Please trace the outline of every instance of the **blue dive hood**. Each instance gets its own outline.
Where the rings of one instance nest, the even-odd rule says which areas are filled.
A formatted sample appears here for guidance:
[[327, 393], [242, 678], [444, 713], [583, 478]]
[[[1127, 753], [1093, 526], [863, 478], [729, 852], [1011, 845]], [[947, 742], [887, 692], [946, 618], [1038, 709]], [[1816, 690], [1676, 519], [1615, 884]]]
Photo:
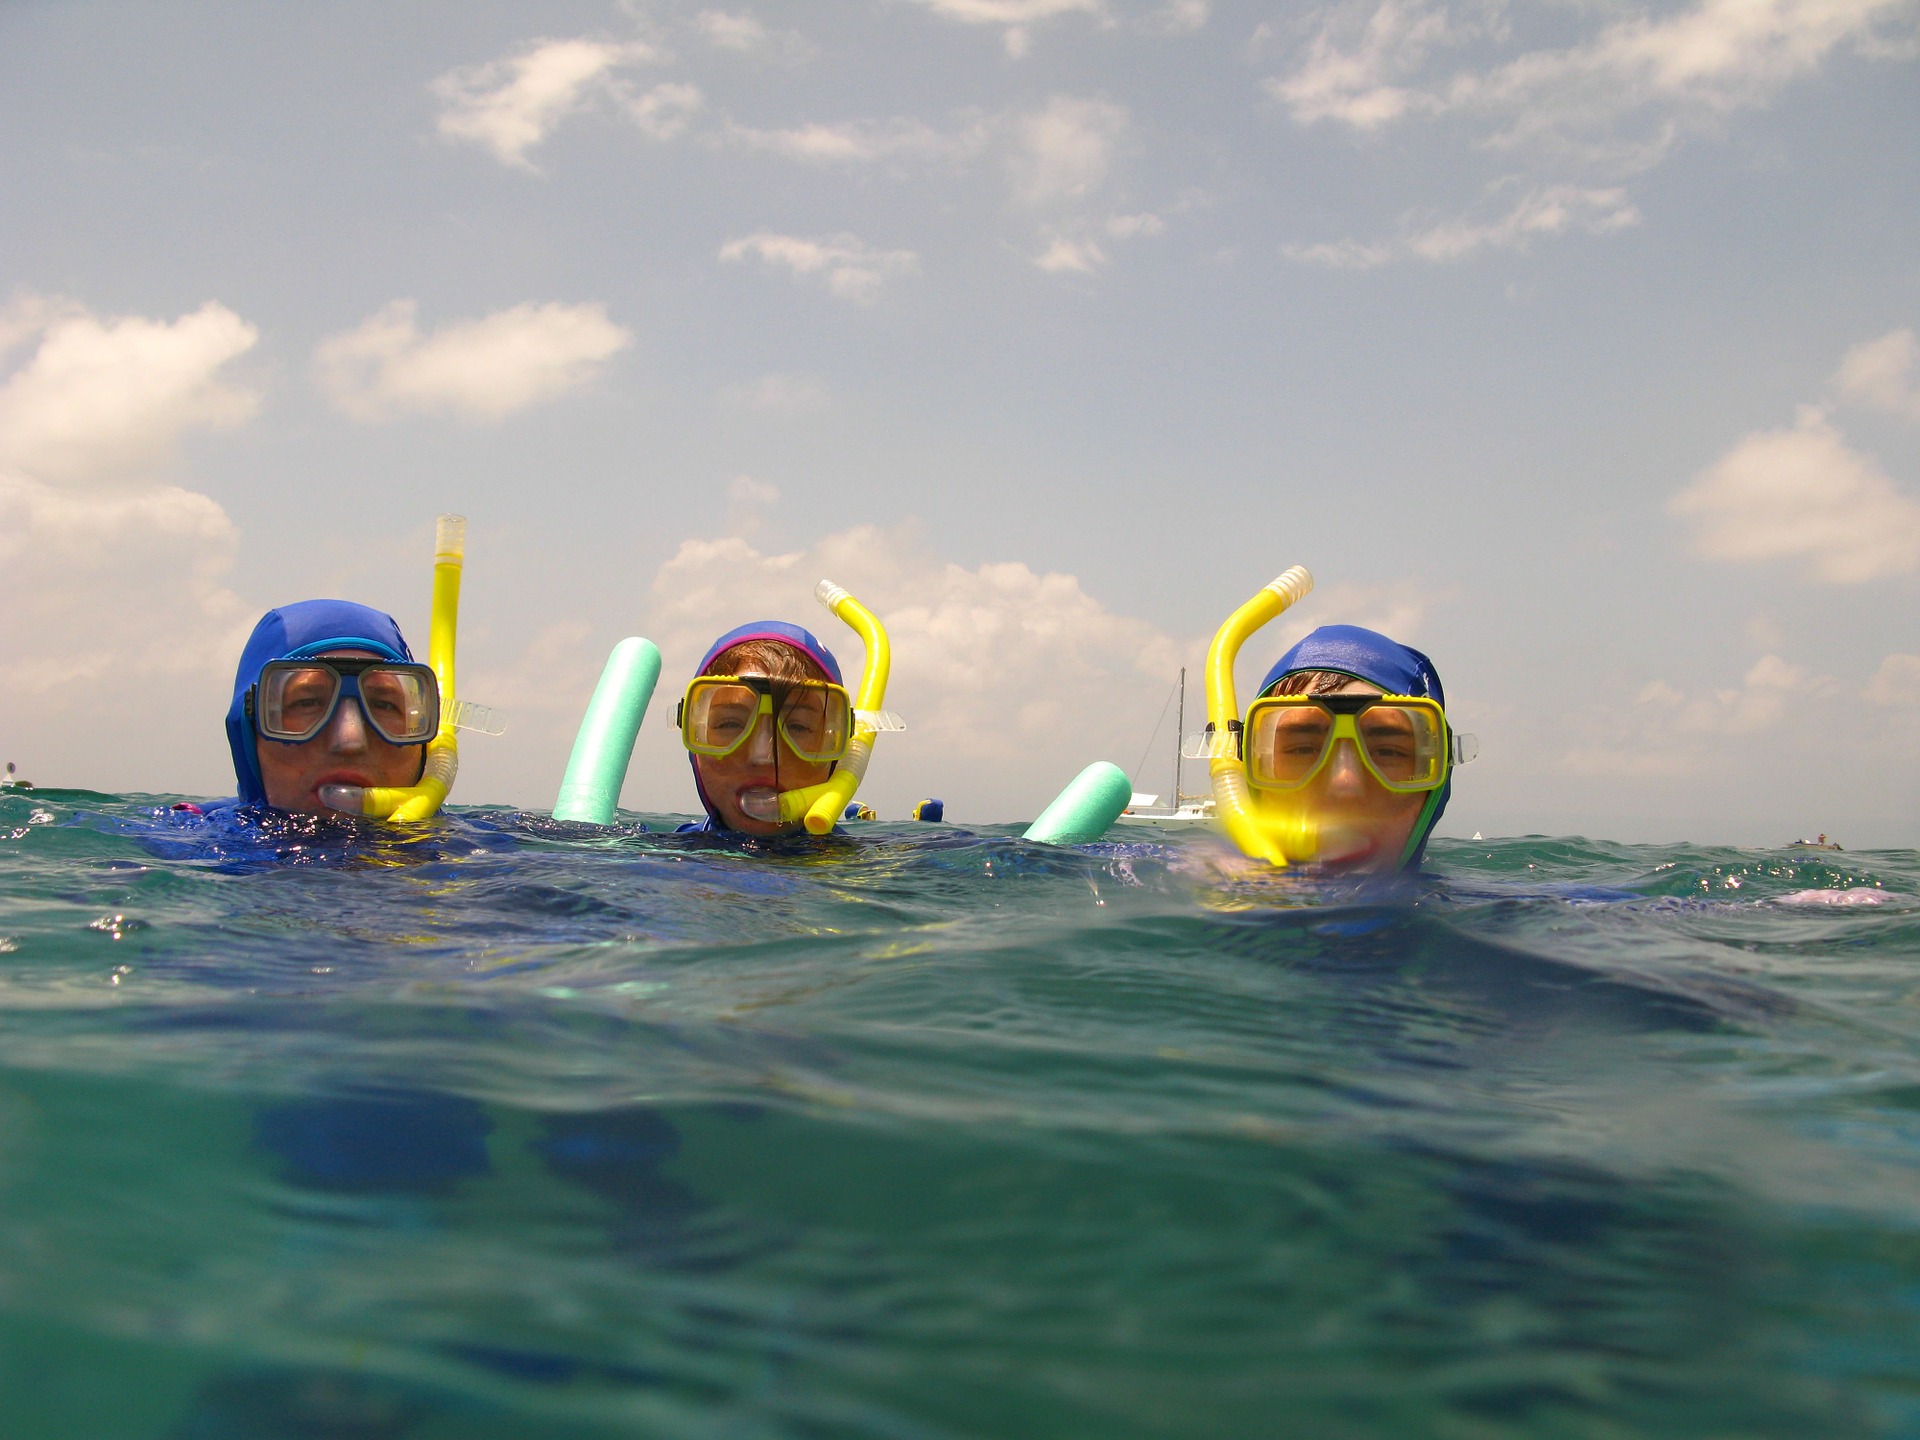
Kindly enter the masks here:
[[257, 761], [254, 732], [245, 712], [245, 699], [267, 662], [279, 659], [298, 659], [338, 649], [365, 649], [397, 661], [410, 662], [414, 659], [396, 623], [389, 615], [355, 603], [337, 600], [309, 600], [268, 611], [256, 625], [242, 653], [237, 669], [226, 725], [241, 805], [264, 805], [266, 799]]

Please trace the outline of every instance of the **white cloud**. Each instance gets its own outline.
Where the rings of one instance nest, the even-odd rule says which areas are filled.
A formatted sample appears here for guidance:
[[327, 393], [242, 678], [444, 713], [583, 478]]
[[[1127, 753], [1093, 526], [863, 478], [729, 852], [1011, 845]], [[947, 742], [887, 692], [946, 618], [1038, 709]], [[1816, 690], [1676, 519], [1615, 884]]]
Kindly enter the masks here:
[[965, 159], [982, 148], [988, 135], [984, 127], [975, 123], [948, 134], [914, 119], [896, 118], [891, 120], [804, 124], [780, 129], [760, 129], [735, 125], [727, 131], [737, 145], [807, 163], [837, 165], [859, 165], [898, 160], [936, 161]]
[[[815, 606], [810, 591], [821, 577], [846, 585], [884, 621], [894, 650], [887, 704], [907, 719], [908, 732], [882, 738], [865, 792], [877, 796], [883, 813], [898, 815], [923, 794], [942, 794], [959, 813], [1000, 819], [1034, 814], [1069, 779], [1095, 757], [1133, 763], [1179, 665], [1179, 646], [1150, 624], [1112, 613], [1068, 575], [1036, 572], [1023, 563], [989, 563], [971, 569], [941, 559], [917, 528], [859, 527], [828, 536], [805, 551], [765, 555], [741, 537], [686, 542], [654, 579], [648, 623], [669, 664], [663, 690], [671, 692], [715, 634], [752, 618], [781, 617], [809, 626], [838, 654], [851, 684], [861, 669], [861, 646], [847, 629]], [[690, 784], [676, 778], [676, 799], [658, 803], [692, 805]]]
[[232, 662], [251, 618], [221, 582], [237, 547], [237, 532], [223, 509], [209, 497], [172, 486], [83, 490], [18, 474], [0, 473], [0, 587], [8, 617], [7, 690], [21, 703], [43, 704], [78, 682], [209, 670]]
[[401, 299], [388, 305], [353, 330], [324, 340], [315, 351], [316, 372], [337, 407], [356, 420], [374, 421], [409, 412], [451, 414], [473, 420], [494, 420], [554, 397], [591, 379], [609, 357], [631, 344], [631, 333], [611, 321], [600, 304], [522, 304], [476, 320], [454, 323], [424, 336], [415, 322], [416, 302]]
[[1837, 391], [1851, 400], [1920, 421], [1920, 347], [1913, 330], [1901, 329], [1851, 348], [1834, 380]]
[[1290, 259], [1339, 269], [1366, 270], [1389, 264], [1404, 253], [1397, 245], [1384, 242], [1363, 242], [1351, 239], [1285, 247], [1282, 252]]
[[767, 511], [778, 504], [782, 494], [777, 486], [744, 474], [735, 477], [728, 485], [725, 531], [728, 535], [751, 539], [764, 527]]
[[1505, 214], [1483, 223], [1460, 219], [1414, 233], [1405, 240], [1406, 249], [1418, 257], [1437, 262], [1459, 260], [1483, 248], [1523, 250], [1532, 239], [1543, 236], [1557, 236], [1574, 229], [1597, 235], [1610, 233], [1639, 224], [1640, 215], [1621, 189], [1585, 189], [1569, 185], [1558, 185], [1528, 192]]
[[[1402, 234], [1393, 241], [1362, 242], [1350, 240], [1284, 247], [1288, 258], [1337, 268], [1370, 269], [1401, 259], [1417, 259], [1435, 263], [1457, 262], [1487, 249], [1524, 251], [1538, 238], [1559, 236], [1575, 231], [1602, 236], [1639, 224], [1642, 216], [1622, 189], [1555, 185], [1528, 190], [1502, 212], [1485, 219], [1469, 215], [1422, 227], [1410, 216], [1402, 218]], [[1495, 195], [1511, 190], [1511, 181], [1493, 187]]]
[[769, 44], [771, 37], [765, 26], [752, 15], [706, 10], [695, 16], [695, 26], [709, 42], [719, 48], [748, 52]]
[[720, 396], [723, 403], [735, 407], [788, 417], [819, 411], [829, 403], [830, 393], [824, 381], [813, 375], [773, 373], [758, 377], [751, 381], [723, 389]]
[[1920, 503], [1900, 491], [1873, 458], [1848, 447], [1820, 409], [1803, 408], [1793, 428], [1751, 433], [1668, 503], [1670, 511], [1695, 523], [1694, 549], [1707, 558], [1728, 561], [1804, 559], [1813, 578], [1829, 583], [1859, 583], [1920, 569]]
[[1651, 681], [1638, 692], [1631, 707], [1596, 707], [1578, 720], [1595, 738], [1566, 752], [1566, 767], [1576, 774], [1620, 778], [1699, 777], [1702, 773], [1727, 772], [1749, 763], [1756, 745], [1763, 745], [1801, 703], [1833, 694], [1832, 678], [1816, 675], [1771, 653], [1755, 661], [1737, 686], [1685, 691], [1665, 681]]
[[816, 239], [763, 232], [725, 242], [718, 255], [723, 261], [738, 262], [755, 255], [766, 265], [805, 277], [819, 277], [835, 297], [861, 303], [872, 303], [888, 278], [919, 271], [919, 257], [911, 250], [877, 250], [850, 233]]
[[1039, 268], [1050, 273], [1071, 273], [1090, 274], [1107, 262], [1107, 256], [1098, 244], [1086, 239], [1077, 240], [1057, 235], [1040, 254], [1034, 257], [1034, 264]]
[[520, 54], [449, 72], [434, 81], [431, 89], [444, 105], [437, 122], [439, 133], [451, 139], [472, 141], [490, 150], [502, 163], [532, 169], [526, 155], [561, 122], [607, 88], [619, 69], [655, 59], [655, 52], [644, 43], [579, 39], [535, 41]]
[[1104, 228], [1107, 234], [1116, 239], [1128, 239], [1142, 235], [1157, 235], [1165, 231], [1165, 222], [1157, 215], [1150, 212], [1111, 216], [1106, 222]]
[[[912, 0], [940, 17], [964, 23], [1000, 26], [1006, 53], [1015, 60], [1027, 54], [1031, 46], [1030, 26], [1076, 13], [1104, 19], [1106, 12], [1103, 0]], [[1190, 11], [1195, 3], [1204, 4], [1204, 0], [1184, 0], [1170, 8]]]
[[636, 96], [625, 98], [623, 102], [627, 114], [648, 137], [660, 141], [670, 140], [685, 131], [704, 104], [702, 93], [696, 86], [684, 83], [662, 83]]
[[1129, 128], [1126, 109], [1106, 101], [1056, 96], [1039, 110], [1022, 117], [1017, 123], [1017, 141], [1008, 165], [1015, 195], [1024, 203], [1039, 206], [1084, 199], [1106, 182], [1117, 148]]
[[1155, 18], [1160, 27], [1170, 34], [1189, 34], [1204, 28], [1210, 17], [1212, 0], [1170, 0], [1161, 7]]
[[1920, 655], [1898, 653], [1887, 656], [1870, 679], [1865, 690], [1866, 697], [1873, 703], [1911, 713], [1920, 713]]
[[1448, 37], [1448, 14], [1415, 0], [1389, 0], [1374, 7], [1356, 27], [1353, 9], [1344, 6], [1325, 17], [1293, 75], [1269, 78], [1265, 87], [1302, 125], [1332, 119], [1365, 132], [1400, 119], [1415, 105], [1431, 106], [1432, 101], [1399, 83], [1415, 75], [1434, 46]]
[[[1387, 0], [1368, 6], [1339, 5], [1323, 9], [1318, 28], [1292, 72], [1269, 80], [1268, 89], [1302, 125], [1327, 120], [1367, 132], [1413, 116], [1474, 115], [1506, 127], [1490, 138], [1505, 144], [1544, 139], [1565, 145], [1580, 136], [1621, 164], [1646, 163], [1664, 153], [1674, 137], [1657, 133], [1673, 125], [1709, 122], [1732, 110], [1766, 103], [1783, 85], [1812, 74], [1842, 45], [1873, 57], [1889, 51], [1881, 42], [1882, 27], [1911, 20], [1913, 0], [1701, 0], [1662, 16], [1639, 7], [1585, 6], [1602, 24], [1589, 37], [1563, 48], [1531, 50], [1444, 76], [1427, 73], [1436, 50], [1481, 42], [1498, 48], [1512, 35], [1501, 6], [1453, 9], [1430, 0]], [[1653, 117], [1654, 140], [1623, 141], [1611, 132], [1623, 119], [1643, 110]]]
[[258, 330], [226, 307], [212, 302], [171, 322], [140, 317], [98, 317], [71, 303], [25, 296], [0, 315], [0, 333], [11, 342], [0, 349], [3, 355], [37, 334], [40, 342], [31, 357], [0, 384], [0, 463], [49, 480], [119, 476], [167, 461], [180, 437], [192, 430], [227, 430], [250, 418], [259, 404], [254, 394], [220, 379], [221, 370], [256, 344]]
[[1104, 8], [1100, 0], [913, 0], [944, 18], [969, 23], [1001, 25], [1027, 25], [1069, 14], [1100, 14]]

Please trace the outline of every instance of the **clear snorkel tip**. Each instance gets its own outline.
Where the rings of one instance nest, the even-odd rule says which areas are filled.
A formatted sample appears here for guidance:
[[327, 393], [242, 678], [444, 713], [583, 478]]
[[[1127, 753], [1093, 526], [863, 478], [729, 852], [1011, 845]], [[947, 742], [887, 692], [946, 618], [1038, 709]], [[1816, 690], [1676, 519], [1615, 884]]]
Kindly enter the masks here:
[[828, 611], [837, 615], [840, 604], [851, 597], [850, 591], [828, 579], [823, 579], [815, 586], [814, 595], [817, 601]]
[[321, 803], [330, 810], [355, 815], [365, 814], [365, 787], [343, 784], [328, 784], [318, 787], [317, 796]]
[[449, 513], [438, 516], [436, 522], [435, 565], [446, 563], [463, 564], [467, 520], [463, 515]]
[[753, 819], [766, 822], [784, 822], [790, 818], [783, 811], [783, 793], [769, 787], [755, 787], [739, 793], [737, 800], [742, 813]]
[[1282, 600], [1284, 608], [1294, 605], [1314, 588], [1314, 578], [1304, 566], [1294, 565], [1263, 587], [1272, 592]]

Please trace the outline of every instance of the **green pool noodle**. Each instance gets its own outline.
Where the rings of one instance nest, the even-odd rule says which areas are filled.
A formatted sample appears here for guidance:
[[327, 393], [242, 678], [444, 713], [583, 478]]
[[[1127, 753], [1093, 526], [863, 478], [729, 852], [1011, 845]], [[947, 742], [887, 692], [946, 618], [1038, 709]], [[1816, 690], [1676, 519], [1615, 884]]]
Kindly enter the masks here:
[[1051, 844], [1068, 845], [1086, 843], [1100, 838], [1130, 803], [1133, 789], [1129, 776], [1115, 764], [1097, 760], [1074, 778], [1025, 832], [1025, 839]]
[[631, 636], [615, 645], [585, 712], [552, 812], [555, 819], [611, 825], [639, 729], [661, 671], [661, 653], [651, 641]]

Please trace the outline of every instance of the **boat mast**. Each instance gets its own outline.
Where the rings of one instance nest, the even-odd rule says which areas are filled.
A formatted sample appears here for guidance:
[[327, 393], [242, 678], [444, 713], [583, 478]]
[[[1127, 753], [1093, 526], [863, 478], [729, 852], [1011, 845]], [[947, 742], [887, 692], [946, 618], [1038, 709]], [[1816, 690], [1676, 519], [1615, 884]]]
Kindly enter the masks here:
[[1176, 812], [1181, 804], [1182, 755], [1184, 728], [1184, 694], [1186, 670], [1183, 666], [1180, 672], [1175, 743], [1175, 781], [1172, 798], [1172, 807]]

